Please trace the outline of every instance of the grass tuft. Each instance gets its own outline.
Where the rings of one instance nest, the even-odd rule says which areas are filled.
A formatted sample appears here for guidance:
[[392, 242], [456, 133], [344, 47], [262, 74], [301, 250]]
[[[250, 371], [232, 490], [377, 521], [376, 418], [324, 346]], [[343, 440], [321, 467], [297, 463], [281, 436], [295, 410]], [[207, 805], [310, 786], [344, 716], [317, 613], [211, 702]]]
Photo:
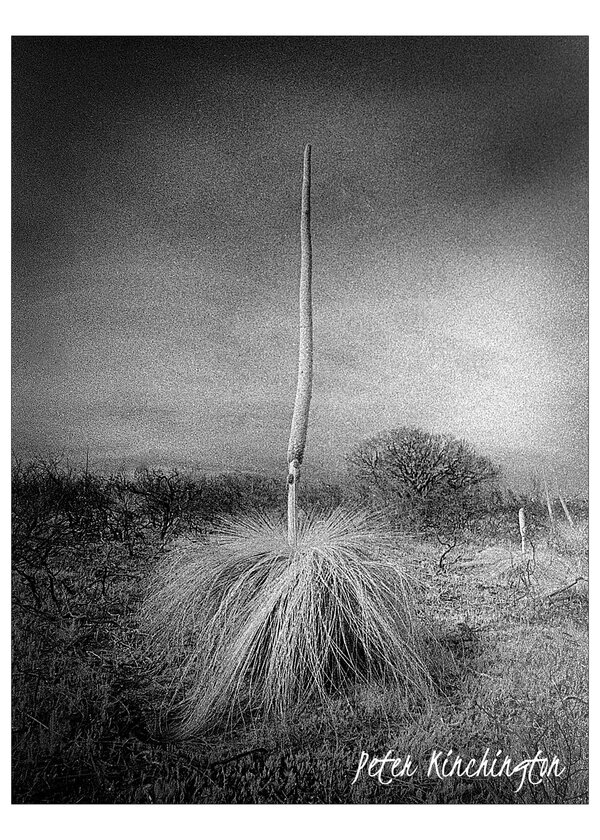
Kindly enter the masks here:
[[330, 709], [332, 698], [374, 685], [391, 685], [407, 704], [428, 699], [433, 688], [426, 661], [426, 643], [415, 614], [415, 585], [396, 533], [378, 519], [356, 510], [339, 508], [323, 515], [310, 514], [299, 524], [296, 547], [288, 546], [286, 524], [276, 515], [256, 513], [221, 521], [218, 531], [203, 543], [188, 540], [177, 543], [157, 572], [144, 603], [141, 626], [147, 633], [154, 660], [168, 681], [171, 706], [177, 709], [178, 729], [182, 736], [194, 735], [226, 722], [291, 719], [311, 702]]

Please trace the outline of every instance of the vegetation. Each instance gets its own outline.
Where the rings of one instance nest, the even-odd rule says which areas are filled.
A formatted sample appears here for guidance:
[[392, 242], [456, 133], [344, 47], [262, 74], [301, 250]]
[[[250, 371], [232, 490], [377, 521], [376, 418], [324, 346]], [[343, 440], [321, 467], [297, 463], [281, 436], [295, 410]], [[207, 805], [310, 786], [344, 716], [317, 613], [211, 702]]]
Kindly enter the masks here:
[[[551, 534], [545, 504], [507, 496], [486, 520], [464, 527], [440, 568], [439, 558], [446, 550], [437, 540], [404, 534], [401, 543], [420, 588], [416, 617], [433, 622], [437, 644], [427, 665], [435, 685], [426, 702], [417, 698], [409, 706], [391, 685], [362, 685], [350, 706], [342, 694], [330, 697], [325, 711], [316, 699], [307, 703], [285, 729], [230, 726], [195, 739], [178, 739], [165, 729], [174, 673], [167, 668], [157, 681], [138, 617], [148, 582], [172, 563], [179, 541], [208, 540], [220, 518], [243, 516], [251, 500], [265, 511], [277, 500], [283, 528], [285, 505], [279, 480], [256, 476], [191, 476], [145, 471], [133, 476], [100, 476], [48, 463], [16, 464], [13, 473], [13, 802], [47, 803], [312, 802], [587, 802], [587, 605], [585, 591], [571, 585], [579, 568], [587, 578], [587, 509], [568, 498], [575, 529], [560, 520]], [[432, 749], [441, 747], [480, 757], [484, 745], [519, 757], [556, 752], [568, 769], [563, 777], [515, 791], [514, 779], [433, 779], [420, 774], [387, 787], [363, 776], [352, 786], [362, 748], [381, 756], [389, 749], [413, 755], [423, 765]], [[322, 508], [353, 503], [346, 486], [306, 485], [303, 495]], [[173, 501], [166, 535], [154, 501], [139, 491], [149, 485]], [[529, 551], [522, 558], [517, 511], [527, 504]]]
[[174, 698], [183, 697], [183, 723], [179, 731], [192, 736], [212, 726], [234, 725], [238, 716], [254, 725], [292, 720], [315, 704], [325, 712], [331, 709], [332, 698], [364, 688], [391, 686], [406, 701], [428, 699], [432, 691], [426, 640], [419, 633], [408, 555], [397, 544], [397, 536], [382, 522], [357, 510], [336, 508], [326, 516], [310, 515], [299, 526], [296, 545], [290, 550], [286, 528], [279, 517], [257, 514], [223, 521], [207, 542], [179, 541], [159, 569], [144, 607], [142, 626], [149, 628], [152, 643], [151, 656], [167, 674], [182, 674], [181, 681], [174, 684]]
[[429, 433], [417, 428], [402, 427], [383, 432], [359, 444], [346, 458], [351, 473], [366, 500], [387, 510], [396, 521], [423, 527], [431, 525], [437, 528], [441, 526], [462, 527], [471, 519], [485, 510], [498, 492], [496, 482], [500, 471], [487, 457], [478, 455], [467, 442], [447, 435]]
[[[460, 535], [462, 549], [474, 552], [473, 514], [494, 514], [501, 497], [481, 492], [498, 477], [495, 466], [460, 440], [399, 428], [364, 443], [347, 458], [355, 473], [360, 501], [297, 517], [296, 490], [306, 442], [312, 382], [310, 146], [304, 152], [301, 224], [300, 328], [298, 384], [288, 451], [287, 521], [273, 509], [272, 486], [191, 477], [145, 470], [132, 479], [60, 473], [55, 464], [17, 465], [13, 477], [13, 530], [14, 800], [20, 802], [427, 802], [586, 801], [586, 732], [587, 696], [583, 608], [572, 608], [556, 633], [541, 621], [540, 604], [563, 592], [582, 595], [571, 583], [540, 598], [533, 528], [530, 557], [525, 550], [525, 514], [521, 505], [522, 551], [507, 550], [510, 568], [455, 553]], [[439, 780], [418, 776], [392, 788], [357, 781], [358, 743], [383, 756], [396, 739], [398, 752], [426, 762], [428, 752], [441, 745], [477, 761], [485, 750], [512, 752], [517, 763], [545, 747], [549, 757], [560, 751], [563, 773], [515, 788], [507, 777]], [[428, 525], [445, 550], [433, 565], [430, 547], [389, 525], [398, 520]], [[568, 573], [576, 554], [575, 586], [583, 580], [585, 544], [575, 541], [566, 551]], [[553, 523], [545, 554], [556, 555], [558, 532]], [[484, 592], [497, 571], [494, 588], [477, 597], [477, 580]], [[447, 608], [457, 600], [459, 614]]]

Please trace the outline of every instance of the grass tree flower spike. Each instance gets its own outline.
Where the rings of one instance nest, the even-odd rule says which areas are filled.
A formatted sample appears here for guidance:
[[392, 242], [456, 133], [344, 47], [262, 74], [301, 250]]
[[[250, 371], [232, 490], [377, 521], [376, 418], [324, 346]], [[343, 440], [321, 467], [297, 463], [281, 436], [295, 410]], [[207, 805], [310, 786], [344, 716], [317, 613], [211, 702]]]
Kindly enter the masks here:
[[521, 507], [518, 512], [519, 522], [519, 526], [521, 538], [521, 551], [522, 555], [525, 555], [526, 547], [527, 528], [525, 512], [524, 508]]
[[296, 486], [299, 479], [306, 441], [312, 388], [313, 366], [313, 336], [311, 291], [312, 275], [312, 250], [310, 224], [311, 152], [311, 145], [306, 145], [304, 151], [301, 208], [301, 261], [299, 307], [299, 358], [297, 388], [287, 455], [288, 471], [288, 543], [293, 546], [297, 543]]

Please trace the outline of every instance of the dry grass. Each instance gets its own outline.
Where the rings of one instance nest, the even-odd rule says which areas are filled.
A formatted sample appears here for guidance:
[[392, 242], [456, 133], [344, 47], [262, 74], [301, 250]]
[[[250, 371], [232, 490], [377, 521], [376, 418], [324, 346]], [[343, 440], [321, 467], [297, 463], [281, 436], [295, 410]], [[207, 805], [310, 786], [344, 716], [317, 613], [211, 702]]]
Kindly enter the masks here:
[[426, 646], [415, 615], [415, 590], [407, 559], [399, 547], [398, 536], [379, 520], [358, 511], [341, 508], [322, 516], [309, 516], [299, 525], [297, 546], [289, 548], [285, 524], [277, 517], [257, 513], [224, 521], [207, 543], [180, 540], [159, 570], [143, 607], [142, 626], [147, 633], [155, 661], [164, 675], [175, 674], [168, 687], [172, 706], [177, 709], [179, 733], [188, 736], [241, 717], [245, 720], [288, 720], [312, 702], [328, 708], [332, 698], [368, 685], [391, 685], [406, 703], [429, 698], [433, 690], [425, 655]]

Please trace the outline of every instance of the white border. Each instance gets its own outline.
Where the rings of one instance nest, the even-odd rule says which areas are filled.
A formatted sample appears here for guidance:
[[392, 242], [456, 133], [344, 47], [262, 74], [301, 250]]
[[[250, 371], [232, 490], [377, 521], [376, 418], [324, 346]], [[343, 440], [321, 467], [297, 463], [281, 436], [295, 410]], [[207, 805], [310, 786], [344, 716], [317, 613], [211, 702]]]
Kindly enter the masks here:
[[[24, 2], [12, 4], [5, 14], [3, 68], [5, 103], [10, 99], [10, 35], [413, 35], [593, 35], [592, 2], [527, 2], [516, 0], [494, 4], [475, 2], [404, 3], [376, 2], [357, 4], [311, 0], [296, 4], [243, 2], [235, 3], [129, 2], [111, 0], [97, 5], [78, 2]], [[444, 838], [506, 835], [513, 832], [517, 838], [537, 833], [546, 837], [591, 836], [588, 823], [597, 813], [597, 783], [592, 763], [592, 806], [452, 806], [247, 806], [2, 806], [2, 817], [8, 836], [56, 838], [105, 838], [108, 832], [115, 837], [221, 837], [231, 833], [246, 839], [269, 836], [272, 832], [319, 836], [404, 837], [439, 836]], [[3, 803], [10, 799], [9, 713], [4, 719]], [[4, 329], [1, 334], [9, 361], [8, 291], [6, 282], [2, 284]], [[4, 441], [11, 440], [8, 412], [2, 414]], [[591, 469], [590, 502], [595, 505], [595, 472]], [[595, 415], [595, 386], [590, 384], [590, 414]], [[8, 486], [2, 482], [4, 512], [9, 510]], [[9, 612], [5, 603], [4, 640], [9, 639]], [[592, 324], [596, 311], [596, 296], [592, 291], [590, 302]], [[9, 383], [6, 363], [1, 369], [8, 395]], [[590, 356], [592, 373], [596, 346], [592, 338]], [[597, 696], [592, 668], [592, 709]], [[9, 475], [9, 446], [2, 476]], [[591, 440], [591, 467], [595, 464], [596, 448]], [[591, 42], [591, 69], [596, 70], [592, 37]], [[595, 136], [595, 114], [592, 110], [591, 137]], [[594, 622], [592, 650], [597, 650]], [[597, 741], [593, 727], [592, 758]], [[8, 167], [5, 161], [4, 176], [8, 182]], [[592, 529], [592, 552], [596, 538]]]
[[504, 0], [500, 3], [483, 3], [478, 0], [422, 0], [418, 3], [386, 0], [371, 0], [367, 3], [355, 3], [338, 0], [304, 0], [289, 5], [276, 0], [250, 2], [226, 0], [218, 3], [146, 0], [107, 0], [100, 4], [89, 5], [71, 0], [48, 3], [40, 0], [11, 3], [7, 11], [8, 31], [13, 35], [120, 35], [268, 35], [431, 35], [583, 35], [591, 33], [592, 0], [571, 0], [567, 3], [554, 0]]

